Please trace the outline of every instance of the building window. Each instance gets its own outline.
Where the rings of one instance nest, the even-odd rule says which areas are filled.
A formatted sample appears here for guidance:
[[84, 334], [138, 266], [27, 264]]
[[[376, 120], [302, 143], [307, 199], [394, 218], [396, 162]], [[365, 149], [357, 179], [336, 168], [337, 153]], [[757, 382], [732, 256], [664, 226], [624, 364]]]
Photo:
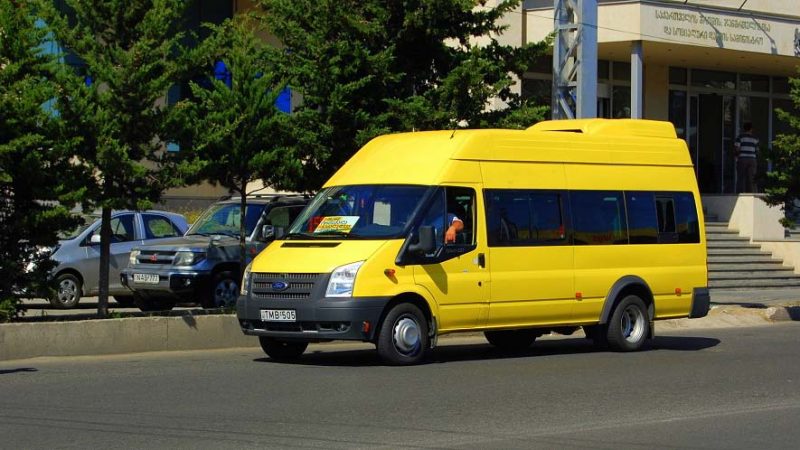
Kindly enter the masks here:
[[674, 67], [669, 67], [669, 84], [680, 85], [684, 86], [687, 85], [688, 79], [688, 71], [686, 68]]
[[692, 86], [698, 87], [720, 89], [736, 89], [736, 74], [734, 73], [718, 71], [697, 69], [693, 69], [691, 74], [692, 80]]

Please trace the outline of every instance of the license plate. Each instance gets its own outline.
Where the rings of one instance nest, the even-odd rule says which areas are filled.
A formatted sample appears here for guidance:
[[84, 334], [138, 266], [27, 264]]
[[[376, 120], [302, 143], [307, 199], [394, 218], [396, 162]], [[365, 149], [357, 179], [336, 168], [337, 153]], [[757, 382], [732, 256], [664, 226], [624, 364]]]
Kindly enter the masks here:
[[133, 273], [133, 280], [135, 283], [150, 284], [159, 284], [159, 275], [155, 274], [145, 274]]
[[296, 314], [295, 310], [261, 310], [261, 317], [262, 321], [287, 322], [296, 322]]

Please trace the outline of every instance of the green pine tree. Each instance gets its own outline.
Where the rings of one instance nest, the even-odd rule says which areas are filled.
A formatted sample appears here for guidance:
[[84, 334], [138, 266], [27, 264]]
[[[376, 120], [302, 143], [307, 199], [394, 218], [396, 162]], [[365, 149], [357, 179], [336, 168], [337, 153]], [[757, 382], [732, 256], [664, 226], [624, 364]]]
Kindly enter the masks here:
[[[202, 84], [191, 82], [192, 99], [178, 104], [185, 113], [178, 116], [183, 122], [175, 127], [189, 132], [183, 141], [191, 143], [182, 147], [181, 154], [187, 172], [194, 171], [193, 181], [207, 180], [214, 184], [224, 186], [241, 197], [241, 218], [245, 216], [248, 183], [262, 179], [265, 185], [284, 189], [300, 173], [301, 165], [291, 149], [291, 117], [276, 108], [275, 101], [286, 83], [277, 78], [267, 57], [267, 44], [256, 36], [253, 22], [241, 16], [218, 26], [209, 26], [213, 31], [212, 36], [197, 49], [205, 58], [205, 65], [210, 68], [217, 62], [223, 62], [230, 73], [230, 80], [212, 79]], [[246, 264], [245, 237], [245, 221], [240, 219], [240, 274]]]
[[[498, 126], [528, 126], [542, 118], [547, 108], [531, 105], [512, 92], [513, 74], [520, 75], [550, 44], [545, 42], [517, 47], [502, 45], [497, 38], [504, 30], [499, 20], [506, 14], [513, 14], [520, 0], [500, 1], [494, 8], [482, 7], [483, 2], [474, 0], [260, 0], [268, 30], [287, 48], [274, 50], [274, 60], [289, 83], [302, 97], [303, 103], [295, 112], [295, 121], [301, 130], [296, 147], [303, 160], [304, 177], [296, 187], [302, 190], [315, 190], [360, 147], [373, 137], [387, 132], [436, 129], [479, 128]], [[505, 102], [509, 108], [495, 109], [489, 107], [493, 98]]]
[[[790, 94], [794, 107], [794, 112], [790, 111], [778, 110], [778, 117], [789, 125], [793, 132], [778, 135], [774, 141], [771, 149], [767, 151], [767, 158], [772, 161], [773, 170], [767, 173], [765, 183], [766, 202], [771, 205], [780, 206], [787, 212], [793, 209], [796, 200], [800, 198], [800, 78], [793, 78], [789, 80], [791, 85]], [[795, 226], [796, 217], [790, 214], [782, 220], [782, 224], [787, 227]]]
[[53, 149], [61, 120], [45, 104], [56, 95], [53, 80], [55, 60], [43, 50], [47, 37], [45, 30], [38, 26], [32, 10], [26, 3], [0, 2], [0, 322], [18, 315], [21, 290], [42, 295], [52, 288], [46, 281], [53, 263], [48, 260], [49, 254], [43, 249], [56, 245], [58, 232], [76, 225], [70, 213], [69, 180], [75, 176], [73, 167], [65, 156]]
[[55, 9], [50, 2], [44, 1], [41, 8], [55, 39], [66, 49], [85, 63], [83, 70], [77, 71], [65, 66], [61, 73], [56, 107], [68, 127], [62, 143], [91, 174], [84, 179], [83, 202], [102, 209], [98, 316], [105, 317], [108, 313], [108, 271], [111, 234], [110, 221], [112, 209], [146, 209], [159, 199], [162, 192], [180, 180], [171, 169], [173, 164], [162, 143], [173, 140], [173, 131], [167, 127], [169, 116], [175, 110], [163, 102], [169, 87], [193, 69], [186, 50], [181, 44], [183, 38], [182, 15], [186, 6], [186, 0], [65, 0], [69, 14]]

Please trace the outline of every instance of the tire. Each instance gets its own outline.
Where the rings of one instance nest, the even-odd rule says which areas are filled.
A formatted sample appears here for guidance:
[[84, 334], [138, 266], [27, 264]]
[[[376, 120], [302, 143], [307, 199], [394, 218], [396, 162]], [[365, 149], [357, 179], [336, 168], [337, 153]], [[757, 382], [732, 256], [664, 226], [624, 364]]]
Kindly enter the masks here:
[[425, 357], [429, 347], [428, 324], [424, 315], [416, 305], [408, 303], [402, 303], [393, 307], [388, 313], [382, 322], [376, 345], [379, 356], [387, 363], [391, 365], [411, 365], [420, 363]]
[[648, 335], [649, 321], [647, 309], [642, 299], [635, 295], [629, 295], [622, 299], [616, 306], [607, 326], [607, 339], [609, 347], [615, 351], [626, 352], [639, 350], [643, 345]]
[[487, 331], [484, 333], [487, 340], [490, 344], [500, 349], [508, 351], [522, 351], [530, 347], [540, 334], [534, 330], [526, 329], [520, 330], [509, 330]]
[[275, 360], [280, 361], [286, 361], [298, 359], [304, 352], [308, 346], [308, 342], [284, 341], [269, 337], [263, 336], [259, 336], [259, 341], [262, 348], [266, 355]]
[[112, 297], [120, 307], [129, 308], [135, 307], [135, 300], [133, 295], [116, 295]]
[[174, 308], [176, 301], [170, 298], [162, 297], [147, 297], [140, 295], [135, 295], [133, 298], [136, 306], [143, 312], [168, 311]]
[[82, 284], [79, 278], [72, 274], [68, 273], [58, 275], [56, 283], [57, 281], [58, 290], [50, 300], [51, 305], [60, 309], [70, 309], [76, 307], [80, 300], [82, 291]]
[[239, 286], [240, 280], [236, 272], [232, 271], [222, 271], [213, 275], [210, 284], [204, 293], [201, 300], [201, 306], [204, 308], [218, 308], [231, 307], [235, 306], [237, 300], [240, 292]]

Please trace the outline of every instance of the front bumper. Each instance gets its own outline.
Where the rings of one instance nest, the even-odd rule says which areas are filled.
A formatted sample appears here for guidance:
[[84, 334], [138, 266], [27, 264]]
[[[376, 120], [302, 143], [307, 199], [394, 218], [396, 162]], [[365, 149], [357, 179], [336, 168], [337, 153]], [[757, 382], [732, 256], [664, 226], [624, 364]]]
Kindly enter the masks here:
[[[138, 267], [132, 268], [128, 267], [121, 272], [120, 276], [122, 285], [133, 291], [146, 296], [170, 296], [182, 299], [192, 299], [200, 292], [205, 290], [210, 281], [211, 273], [205, 271], [183, 270], [172, 267], [152, 268], [148, 267], [142, 268]], [[133, 274], [158, 275], [159, 279], [158, 283], [138, 283], [133, 281]]]
[[[243, 332], [248, 335], [273, 337], [282, 339], [311, 342], [333, 340], [346, 340], [373, 341], [382, 314], [391, 297], [372, 297], [338, 298], [326, 297], [297, 300], [279, 299], [259, 299], [249, 295], [239, 297], [237, 304], [237, 315]], [[274, 322], [262, 320], [261, 311], [266, 309], [285, 310], [294, 310], [296, 314], [296, 322]]]

